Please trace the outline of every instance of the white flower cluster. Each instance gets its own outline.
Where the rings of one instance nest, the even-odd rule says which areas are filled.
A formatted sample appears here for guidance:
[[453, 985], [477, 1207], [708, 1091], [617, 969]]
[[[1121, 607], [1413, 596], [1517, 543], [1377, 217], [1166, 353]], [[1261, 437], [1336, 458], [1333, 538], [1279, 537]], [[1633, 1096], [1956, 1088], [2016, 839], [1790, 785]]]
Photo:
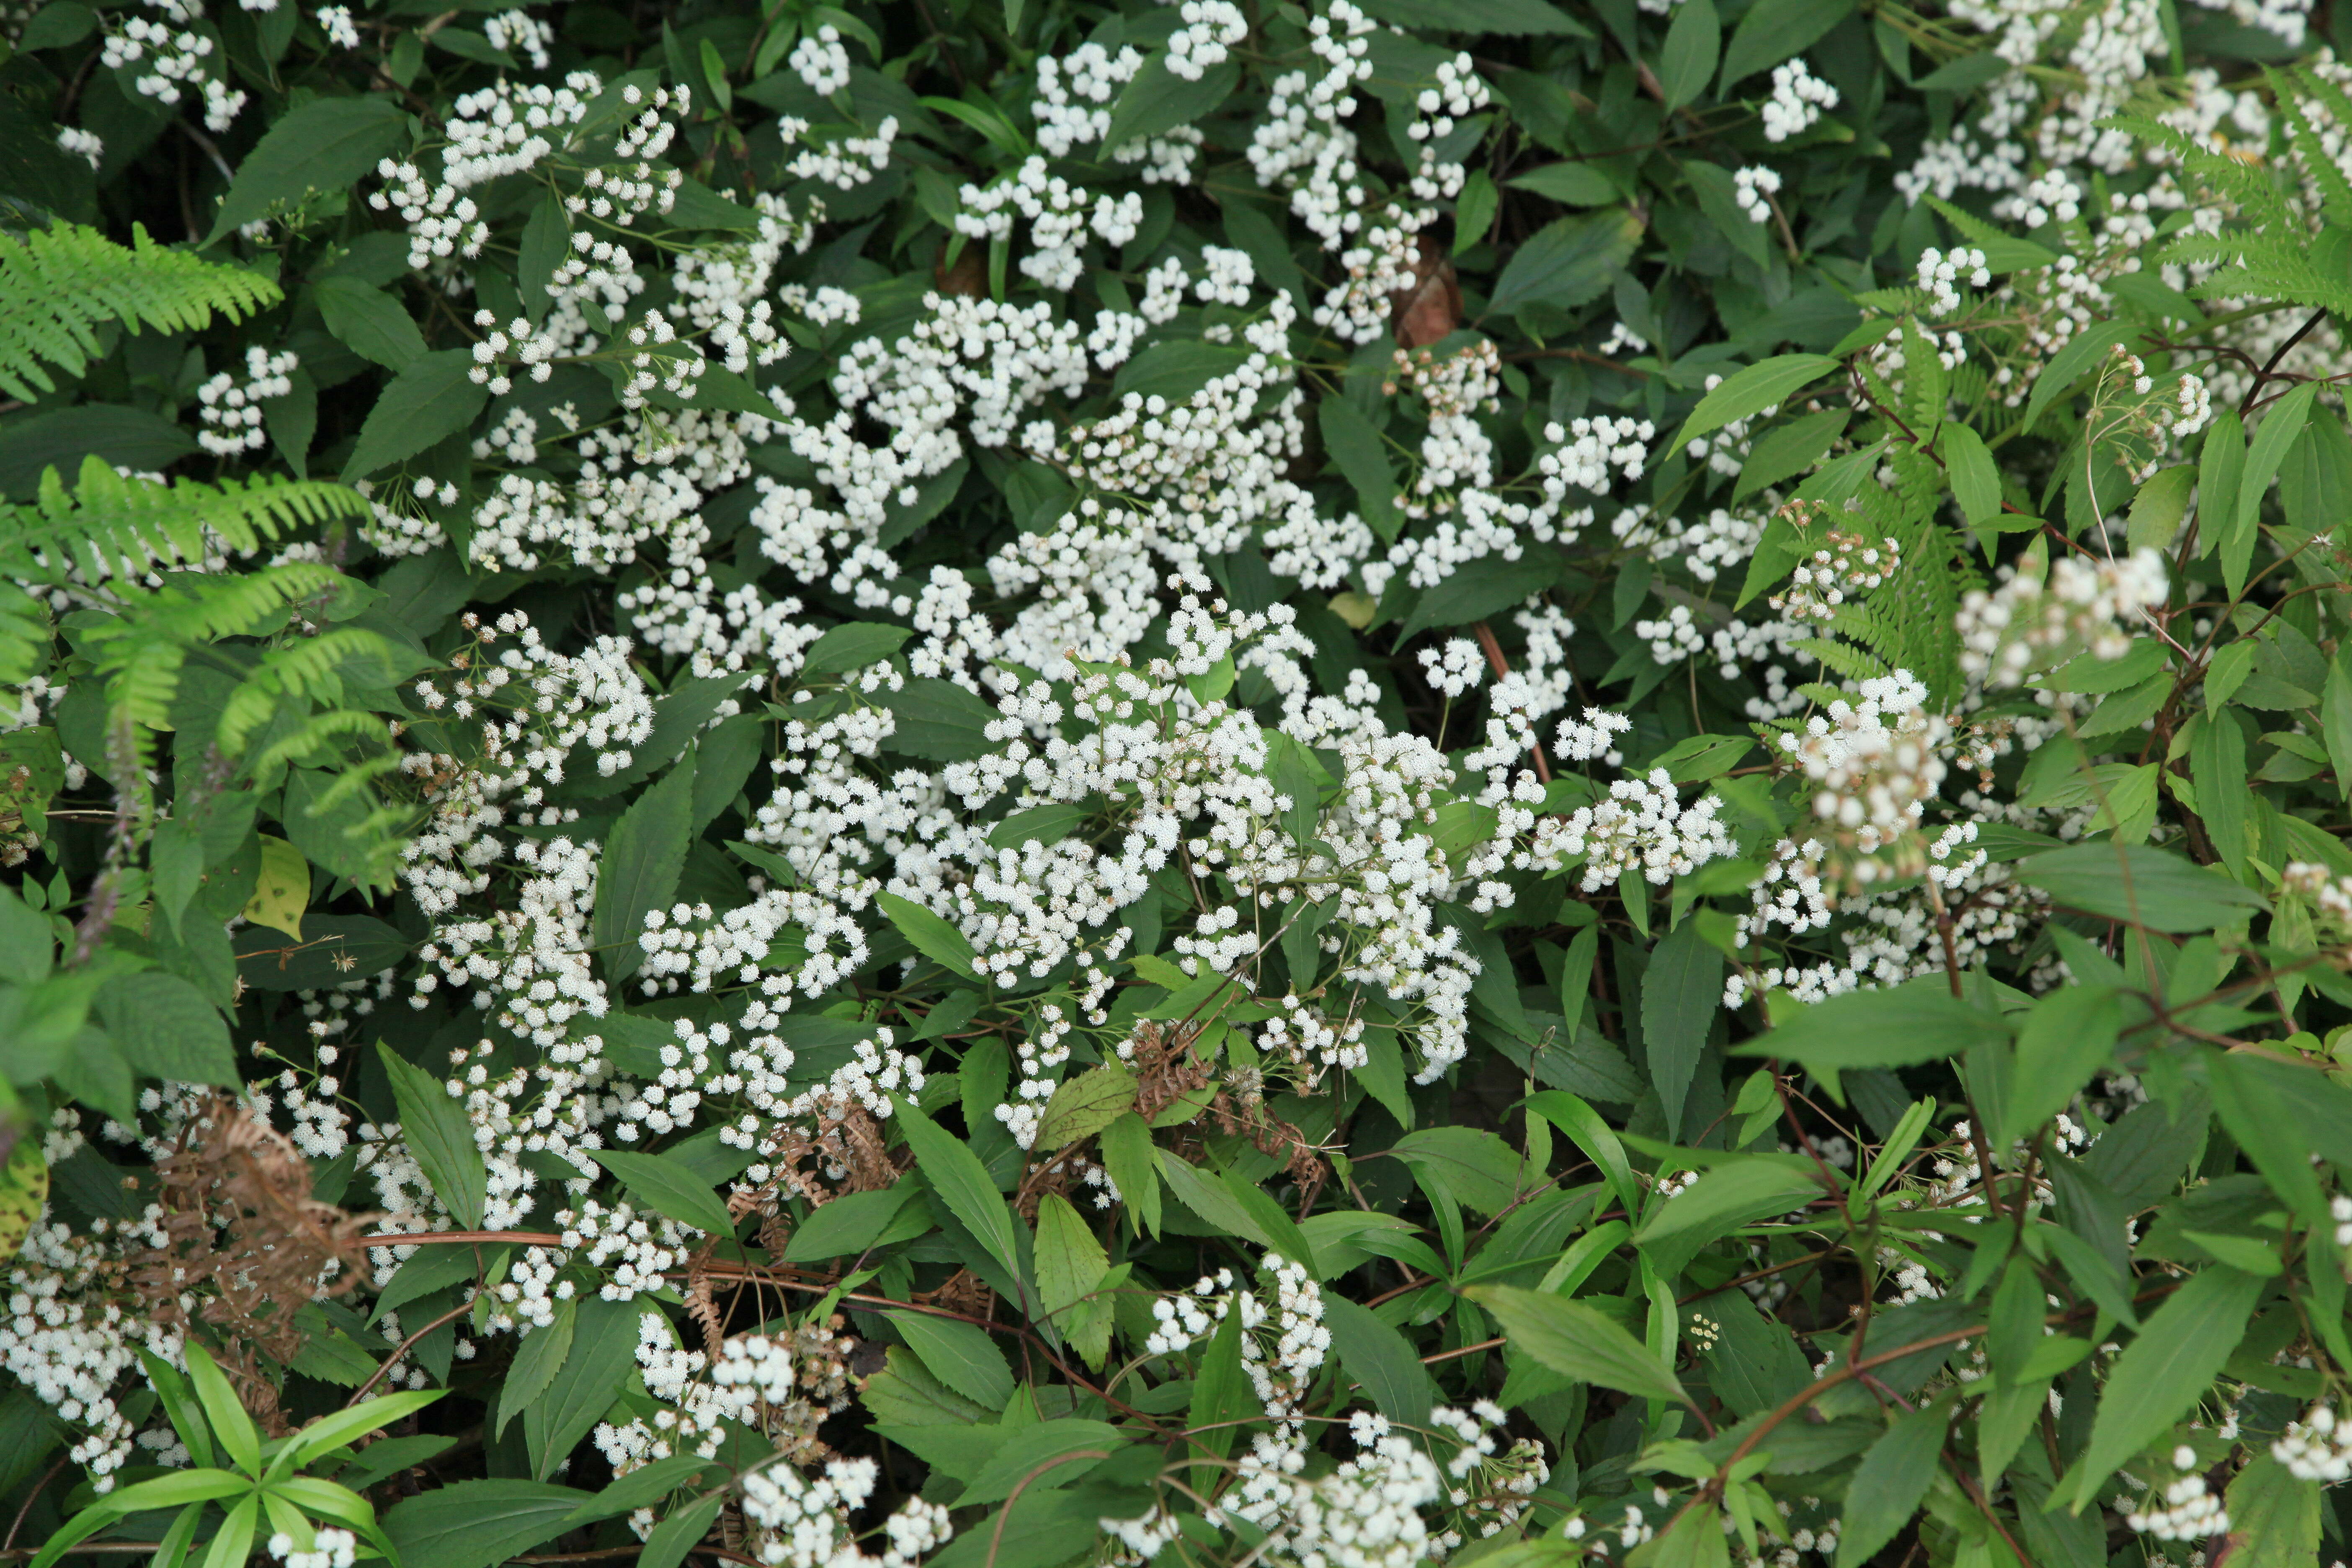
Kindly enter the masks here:
[[[2337, 876], [2327, 867], [2315, 862], [2290, 861], [2281, 872], [2281, 888], [2310, 900], [2315, 910], [2338, 928], [2352, 926], [2352, 876]], [[2352, 1210], [2337, 1215], [2338, 1220], [2352, 1220]]]
[[266, 1542], [268, 1555], [284, 1563], [287, 1568], [352, 1568], [357, 1560], [357, 1539], [353, 1531], [335, 1527], [317, 1529], [308, 1550], [298, 1546], [293, 1536], [282, 1530], [272, 1534]]
[[94, 132], [79, 127], [62, 126], [58, 129], [56, 142], [60, 152], [84, 159], [94, 171], [100, 167], [104, 159], [104, 142]]
[[2166, 1541], [2195, 1541], [2228, 1533], [2231, 1520], [2220, 1497], [2210, 1490], [2202, 1474], [2194, 1473], [2198, 1459], [2195, 1451], [2183, 1444], [2171, 1456], [2174, 1469], [2184, 1472], [2125, 1515], [2126, 1523], [2135, 1531]]
[[1948, 768], [1943, 755], [1950, 732], [1947, 721], [1927, 711], [1927, 690], [1908, 671], [1897, 670], [1890, 677], [1863, 681], [1857, 690], [1858, 701], [1838, 700], [1806, 723], [1802, 734], [1785, 733], [1780, 742], [1782, 752], [1816, 787], [1811, 803], [1815, 817], [1849, 839], [1858, 856], [1848, 873], [1860, 883], [1914, 872], [1876, 858], [1876, 852], [1914, 833], [1922, 820], [1925, 803], [1937, 795]]
[[331, 46], [346, 50], [355, 50], [361, 47], [362, 39], [350, 5], [331, 5], [319, 7], [315, 13], [315, 18]]
[[803, 35], [793, 47], [787, 63], [795, 74], [819, 97], [830, 97], [849, 85], [852, 66], [846, 50], [841, 42], [838, 29], [831, 24], [823, 24], [812, 34]]
[[2273, 1443], [2271, 1452], [2296, 1479], [2330, 1487], [2352, 1479], [2352, 1424], [2339, 1424], [2332, 1407], [2324, 1404], [2313, 1406], [2300, 1421], [2289, 1422], [2281, 1436]]
[[[1228, 1513], [1266, 1535], [1261, 1551], [1274, 1561], [1312, 1568], [1400, 1568], [1443, 1558], [1475, 1536], [1491, 1538], [1514, 1525], [1549, 1473], [1536, 1445], [1523, 1440], [1499, 1454], [1494, 1434], [1506, 1420], [1500, 1409], [1482, 1400], [1471, 1413], [1443, 1407], [1432, 1412], [1427, 1438], [1395, 1430], [1384, 1417], [1360, 1410], [1349, 1421], [1358, 1453], [1327, 1474], [1308, 1479], [1305, 1445], [1262, 1435], [1239, 1462], [1238, 1473], [1211, 1522]], [[1103, 1521], [1140, 1560], [1153, 1556], [1173, 1535], [1149, 1515], [1123, 1529], [1119, 1521]], [[1430, 1449], [1442, 1443], [1454, 1447], [1442, 1467]], [[1449, 1509], [1453, 1520], [1433, 1530], [1431, 1515]]]
[[246, 351], [245, 376], [241, 382], [231, 371], [217, 372], [196, 389], [202, 426], [196, 437], [202, 448], [217, 456], [232, 456], [247, 450], [258, 450], [267, 444], [262, 403], [291, 395], [291, 375], [299, 366], [299, 357], [290, 349], [273, 353], [257, 345]]
[[1813, 127], [1825, 110], [1838, 107], [1841, 98], [1835, 88], [1813, 76], [1802, 57], [1775, 66], [1772, 75], [1772, 90], [1760, 113], [1767, 140], [1777, 142], [1800, 135]]
[[[89, 1471], [100, 1493], [112, 1489], [118, 1471], [131, 1458], [134, 1428], [113, 1398], [117, 1384], [136, 1370], [141, 1350], [149, 1350], [173, 1363], [182, 1359], [178, 1337], [92, 1288], [107, 1258], [102, 1237], [75, 1237], [65, 1224], [50, 1221], [45, 1213], [28, 1232], [7, 1274], [7, 1313], [0, 1331], [0, 1363], [13, 1381], [79, 1434], [66, 1458]], [[52, 1136], [52, 1161], [62, 1156]]]
[[873, 1458], [833, 1459], [814, 1478], [784, 1464], [768, 1464], [745, 1474], [741, 1506], [756, 1561], [772, 1568], [857, 1568], [867, 1563], [881, 1568], [909, 1568], [921, 1555], [945, 1544], [953, 1535], [948, 1510], [918, 1498], [908, 1500], [883, 1526], [888, 1547], [877, 1559], [860, 1551], [850, 1516], [866, 1505], [879, 1476]]
[[1144, 1345], [1146, 1355], [1163, 1356], [1181, 1353], [1214, 1331], [1232, 1311], [1240, 1313], [1243, 1363], [1267, 1418], [1276, 1423], [1279, 1441], [1296, 1441], [1302, 1429], [1300, 1403], [1330, 1349], [1330, 1331], [1323, 1326], [1320, 1289], [1307, 1267], [1269, 1252], [1262, 1260], [1274, 1300], [1271, 1309], [1254, 1292], [1239, 1288], [1230, 1268], [1200, 1279], [1189, 1291], [1158, 1296], [1151, 1308], [1156, 1325]]
[[1761, 225], [1771, 217], [1770, 197], [1779, 192], [1782, 184], [1780, 175], [1769, 167], [1759, 165], [1741, 168], [1734, 174], [1734, 199], [1740, 211], [1753, 222]]
[[1863, 598], [1901, 570], [1900, 544], [1891, 537], [1873, 542], [1861, 534], [1830, 530], [1823, 542], [1792, 568], [1788, 587], [1769, 597], [1770, 607], [1790, 620], [1826, 623], [1835, 620], [1841, 607]]
[[1612, 782], [1607, 797], [1562, 817], [1547, 816], [1538, 820], [1532, 843], [1513, 862], [1521, 868], [1553, 873], [1566, 868], [1577, 857], [1584, 857], [1580, 887], [1588, 893], [1612, 885], [1628, 873], [1637, 873], [1652, 885], [1662, 886], [1711, 860], [1736, 855], [1738, 847], [1719, 815], [1722, 802], [1711, 792], [1685, 808], [1668, 773], [1661, 767], [1643, 776]]
[[151, 7], [162, 13], [161, 21], [132, 15], [107, 31], [101, 44], [100, 63], [112, 71], [145, 66], [131, 80], [135, 91], [165, 106], [177, 106], [185, 92], [193, 89], [202, 100], [206, 128], [216, 134], [229, 130], [248, 95], [234, 89], [210, 66], [215, 42], [211, 28], [197, 29], [206, 14], [201, 0], [145, 0]]
[[1982, 249], [1958, 247], [1948, 254], [1930, 247], [1921, 251], [1916, 270], [1919, 288], [1929, 295], [1929, 313], [1937, 318], [1956, 313], [1962, 305], [1958, 287], [1964, 279], [1971, 288], [1983, 289], [1992, 279]]
[[1170, 73], [1193, 83], [1202, 80], [1210, 68], [1225, 62], [1231, 47], [1247, 38], [1249, 27], [1246, 15], [1230, 0], [1181, 0], [1177, 11], [1182, 25], [1170, 37], [1163, 59]]
[[1962, 602], [1958, 619], [1963, 672], [1990, 688], [2017, 688], [2032, 672], [2055, 667], [2082, 653], [2104, 661], [2122, 657], [2131, 647], [2130, 625], [2168, 593], [2167, 568], [2159, 552], [2144, 547], [2119, 560], [2061, 556], [2042, 577], [2005, 568], [2002, 584], [1991, 594], [1974, 590]]

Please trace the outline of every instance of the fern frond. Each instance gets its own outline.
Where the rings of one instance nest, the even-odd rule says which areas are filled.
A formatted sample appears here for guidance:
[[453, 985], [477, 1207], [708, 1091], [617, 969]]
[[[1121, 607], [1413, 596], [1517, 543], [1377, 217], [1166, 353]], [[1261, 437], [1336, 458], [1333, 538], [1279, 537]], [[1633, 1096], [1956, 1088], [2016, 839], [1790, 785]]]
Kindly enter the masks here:
[[1826, 668], [1853, 681], [1882, 678], [1890, 673], [1890, 668], [1867, 650], [1825, 637], [1812, 637], [1800, 640], [1792, 645], [1795, 649], [1814, 658]]
[[51, 634], [46, 607], [14, 584], [0, 581], [0, 687], [21, 687], [39, 668]]
[[2308, 85], [2298, 79], [2282, 79], [2273, 72], [2278, 100], [2285, 114], [2287, 134], [2291, 148], [2306, 176], [2312, 180], [2320, 194], [2325, 216], [2335, 224], [2352, 223], [2352, 184], [2326, 147], [2303, 95], [2286, 90], [2290, 79], [2297, 89]]
[[111, 320], [167, 332], [203, 330], [216, 311], [234, 321], [283, 298], [276, 284], [238, 268], [209, 262], [153, 242], [142, 226], [134, 225], [132, 247], [117, 245], [92, 228], [62, 223], [47, 229], [0, 235], [0, 394], [28, 401], [57, 388], [43, 361], [79, 376], [98, 350], [97, 327]]
[[[387, 740], [387, 724], [382, 716], [351, 709], [335, 709], [311, 716], [299, 730], [274, 742], [252, 761], [250, 772], [265, 773], [280, 763], [307, 761], [315, 752], [339, 739], [366, 743], [382, 743]], [[398, 755], [388, 752], [383, 756], [355, 760], [337, 759], [337, 782], [320, 801], [320, 809], [327, 809], [379, 774], [397, 768]]]
[[331, 702], [341, 700], [341, 684], [338, 672], [345, 661], [355, 658], [372, 658], [383, 668], [393, 668], [396, 656], [387, 637], [362, 628], [343, 626], [273, 650], [238, 686], [223, 710], [215, 740], [226, 755], [239, 755], [254, 732], [267, 723], [285, 695], [307, 696]]
[[139, 592], [114, 620], [86, 634], [107, 687], [110, 707], [144, 730], [161, 729], [169, 723], [169, 710], [177, 692], [179, 674], [188, 647], [256, 631], [288, 606], [331, 589], [341, 578], [332, 568], [316, 563], [290, 563], [235, 576], [174, 575], [157, 590]]
[[367, 513], [365, 500], [342, 484], [268, 477], [224, 480], [216, 485], [189, 479], [168, 484], [118, 474], [100, 457], [86, 457], [75, 490], [68, 493], [55, 468], [47, 472], [34, 504], [0, 510], [0, 575], [63, 586], [78, 569], [83, 583], [128, 578], [200, 561], [214, 542], [236, 551], [254, 551], [289, 527]]

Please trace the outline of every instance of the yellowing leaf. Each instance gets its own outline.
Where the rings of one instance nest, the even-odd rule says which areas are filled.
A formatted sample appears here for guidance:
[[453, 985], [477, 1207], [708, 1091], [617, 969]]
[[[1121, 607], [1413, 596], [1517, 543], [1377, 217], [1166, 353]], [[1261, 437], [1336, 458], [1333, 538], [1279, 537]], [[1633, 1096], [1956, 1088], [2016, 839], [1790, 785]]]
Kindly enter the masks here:
[[47, 1200], [50, 1180], [38, 1128], [19, 1128], [5, 1166], [0, 1166], [0, 1264], [14, 1258]]
[[302, 940], [302, 918], [307, 906], [310, 882], [310, 866], [302, 855], [289, 841], [263, 834], [260, 837], [261, 865], [255, 892], [242, 912], [250, 922], [281, 931], [296, 942]]

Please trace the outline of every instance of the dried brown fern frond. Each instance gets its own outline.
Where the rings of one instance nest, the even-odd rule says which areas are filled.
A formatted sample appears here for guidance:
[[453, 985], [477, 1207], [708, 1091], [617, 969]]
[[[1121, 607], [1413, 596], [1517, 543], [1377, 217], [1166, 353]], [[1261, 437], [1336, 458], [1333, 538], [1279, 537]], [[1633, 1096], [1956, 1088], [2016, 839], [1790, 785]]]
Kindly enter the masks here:
[[232, 1378], [257, 1419], [275, 1412], [275, 1397], [256, 1404], [271, 1384], [249, 1362], [255, 1352], [284, 1364], [299, 1352], [305, 1339], [294, 1313], [303, 1302], [344, 1293], [367, 1276], [365, 1237], [377, 1216], [352, 1214], [313, 1197], [310, 1165], [291, 1142], [231, 1096], [215, 1093], [183, 1124], [172, 1152], [156, 1162], [162, 1242], [129, 1258], [131, 1277], [160, 1323], [185, 1321], [193, 1300], [195, 1318], [220, 1330], [228, 1343], [224, 1367], [244, 1364], [251, 1376]]

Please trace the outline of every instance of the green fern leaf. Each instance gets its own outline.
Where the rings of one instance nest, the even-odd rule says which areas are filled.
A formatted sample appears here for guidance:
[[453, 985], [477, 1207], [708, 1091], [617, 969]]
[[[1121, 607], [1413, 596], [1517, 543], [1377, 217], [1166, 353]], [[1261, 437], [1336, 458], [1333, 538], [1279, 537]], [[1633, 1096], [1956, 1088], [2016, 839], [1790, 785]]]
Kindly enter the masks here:
[[0, 575], [58, 585], [138, 576], [201, 562], [208, 547], [254, 551], [289, 527], [367, 513], [365, 500], [340, 484], [268, 477], [224, 480], [216, 485], [189, 479], [169, 484], [120, 475], [95, 455], [86, 458], [76, 489], [68, 493], [55, 468], [47, 473], [34, 505], [0, 510]]
[[185, 252], [158, 245], [136, 224], [131, 248], [116, 244], [91, 228], [61, 223], [46, 230], [0, 235], [0, 393], [26, 402], [57, 389], [47, 365], [79, 377], [99, 350], [98, 327], [120, 320], [134, 332], [146, 326], [165, 332], [203, 330], [217, 312], [234, 321], [282, 299], [276, 284], [238, 268], [205, 262]]

